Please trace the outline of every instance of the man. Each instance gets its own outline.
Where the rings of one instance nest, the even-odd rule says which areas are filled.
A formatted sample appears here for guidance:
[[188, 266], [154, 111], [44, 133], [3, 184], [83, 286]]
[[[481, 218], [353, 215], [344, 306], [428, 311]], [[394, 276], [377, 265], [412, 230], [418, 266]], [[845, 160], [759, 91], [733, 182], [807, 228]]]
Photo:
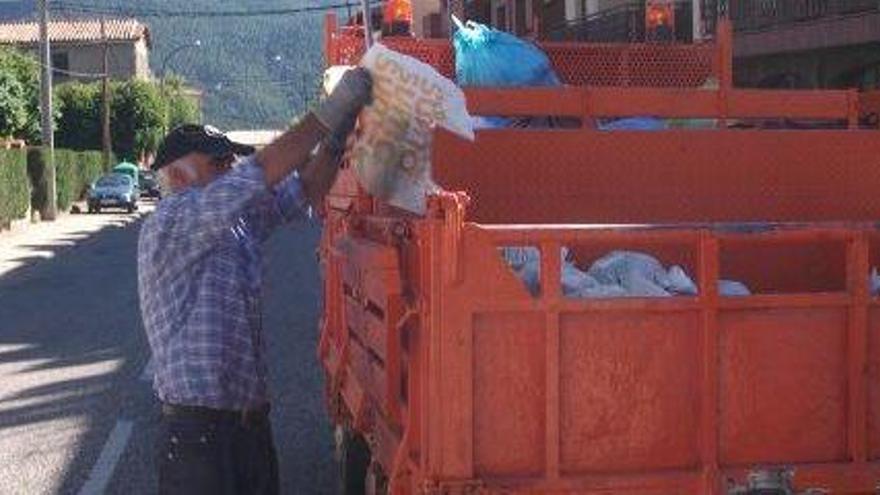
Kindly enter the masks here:
[[334, 181], [344, 143], [360, 110], [371, 97], [371, 79], [365, 70], [357, 69], [347, 72], [333, 92], [310, 115], [263, 150], [232, 165], [236, 155], [247, 154], [253, 150], [234, 143], [214, 129], [189, 125], [171, 131], [160, 148], [154, 166], [169, 194], [145, 222], [140, 233], [138, 260], [140, 301], [145, 327], [155, 362], [154, 387], [163, 408], [158, 442], [159, 490], [160, 494], [277, 494], [279, 487], [276, 459], [268, 417], [267, 369], [261, 327], [261, 243], [282, 223], [304, 218], [310, 206], [317, 206]]

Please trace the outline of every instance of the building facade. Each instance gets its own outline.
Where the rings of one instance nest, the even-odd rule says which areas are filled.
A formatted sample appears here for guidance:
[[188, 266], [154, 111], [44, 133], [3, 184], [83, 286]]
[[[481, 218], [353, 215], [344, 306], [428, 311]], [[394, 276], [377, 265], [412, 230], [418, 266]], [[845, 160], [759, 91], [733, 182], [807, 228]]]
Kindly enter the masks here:
[[[49, 30], [55, 83], [60, 83], [75, 78], [85, 78], [102, 74], [103, 70], [105, 45], [108, 52], [108, 71], [112, 79], [150, 79], [149, 55], [151, 43], [149, 28], [135, 19], [115, 19], [106, 21], [102, 30], [101, 20], [80, 19], [82, 20], [50, 21]], [[39, 25], [35, 22], [11, 22], [0, 24], [0, 45], [9, 45], [34, 52], [39, 50]]]
[[729, 14], [735, 29], [735, 78], [738, 85], [744, 86], [802, 88], [852, 88], [871, 89], [880, 87], [880, 0], [780, 0], [770, 1], [744, 0], [730, 1]]
[[[728, 15], [734, 26], [735, 83], [741, 87], [790, 88], [851, 88], [872, 89], [880, 87], [880, 0], [672, 0], [674, 11], [674, 40], [681, 42], [712, 38], [720, 15]], [[555, 41], [610, 42], [645, 42], [646, 0], [463, 0], [464, 17], [527, 37]], [[441, 9], [442, 0], [414, 0], [435, 9]]]
[[[675, 0], [675, 39], [680, 42], [712, 38], [719, 18], [723, 15], [729, 16], [734, 28], [734, 69], [735, 83], [742, 87], [787, 88], [849, 88], [872, 89], [880, 87], [880, 0]], [[645, 42], [645, 0], [547, 0], [539, 14], [544, 27], [541, 33], [542, 39], [597, 42]]]

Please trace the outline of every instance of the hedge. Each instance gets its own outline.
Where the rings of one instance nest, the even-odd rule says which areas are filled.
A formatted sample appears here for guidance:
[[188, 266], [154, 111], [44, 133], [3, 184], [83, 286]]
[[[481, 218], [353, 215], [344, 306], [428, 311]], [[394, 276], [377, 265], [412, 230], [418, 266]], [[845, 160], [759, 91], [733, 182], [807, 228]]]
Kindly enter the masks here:
[[[88, 189], [89, 185], [105, 173], [102, 154], [98, 151], [74, 151], [56, 148], [55, 153], [56, 179], [56, 198], [59, 211], [67, 211], [74, 202], [83, 198]], [[42, 211], [46, 203], [47, 184], [45, 180], [46, 157], [45, 152], [42, 148], [32, 148], [28, 153], [27, 167], [33, 192], [31, 196], [31, 204], [34, 209]]]
[[83, 198], [87, 191], [90, 184], [104, 174], [102, 153], [93, 151], [77, 152], [69, 150], [56, 150], [55, 154], [56, 174], [57, 204], [60, 211], [67, 211], [73, 202]]
[[27, 174], [30, 180], [31, 192], [31, 206], [34, 211], [44, 212], [47, 202], [47, 193], [46, 170], [47, 159], [45, 150], [40, 147], [37, 147], [28, 149], [27, 156]]
[[30, 203], [30, 187], [26, 167], [26, 156], [23, 150], [0, 150], [0, 226], [8, 225], [13, 220], [25, 217]]

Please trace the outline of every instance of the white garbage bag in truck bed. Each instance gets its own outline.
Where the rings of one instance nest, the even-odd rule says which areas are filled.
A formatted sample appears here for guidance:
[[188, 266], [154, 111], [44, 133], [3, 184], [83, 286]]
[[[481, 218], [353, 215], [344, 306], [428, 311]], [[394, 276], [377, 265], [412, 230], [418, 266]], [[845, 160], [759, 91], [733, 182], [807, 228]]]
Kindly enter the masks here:
[[[698, 295], [698, 286], [681, 266], [675, 265], [667, 269], [654, 257], [644, 253], [629, 251], [613, 251], [594, 262], [586, 272], [576, 266], [568, 248], [562, 248], [561, 256], [562, 262], [560, 277], [562, 292], [566, 297], [577, 298], [651, 297], [692, 296]], [[540, 292], [540, 252], [536, 247], [506, 247], [501, 249], [502, 256], [515, 274], [522, 280], [531, 294], [537, 296]], [[738, 281], [720, 280], [717, 285], [721, 296], [746, 296], [751, 294], [747, 286]]]

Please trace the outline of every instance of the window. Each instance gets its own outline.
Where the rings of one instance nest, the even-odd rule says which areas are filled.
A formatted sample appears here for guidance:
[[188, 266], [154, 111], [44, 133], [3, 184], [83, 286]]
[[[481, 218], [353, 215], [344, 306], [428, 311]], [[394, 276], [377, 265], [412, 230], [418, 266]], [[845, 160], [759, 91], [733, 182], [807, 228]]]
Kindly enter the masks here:
[[515, 14], [514, 21], [513, 32], [518, 35], [521, 36], [527, 33], [528, 29], [528, 23], [530, 15], [527, 9], [527, 5], [526, 0], [516, 0], [514, 7]]
[[496, 9], [496, 20], [494, 23], [496, 28], [502, 30], [506, 30], [508, 25], [507, 14], [507, 6], [504, 4], [500, 4]]

